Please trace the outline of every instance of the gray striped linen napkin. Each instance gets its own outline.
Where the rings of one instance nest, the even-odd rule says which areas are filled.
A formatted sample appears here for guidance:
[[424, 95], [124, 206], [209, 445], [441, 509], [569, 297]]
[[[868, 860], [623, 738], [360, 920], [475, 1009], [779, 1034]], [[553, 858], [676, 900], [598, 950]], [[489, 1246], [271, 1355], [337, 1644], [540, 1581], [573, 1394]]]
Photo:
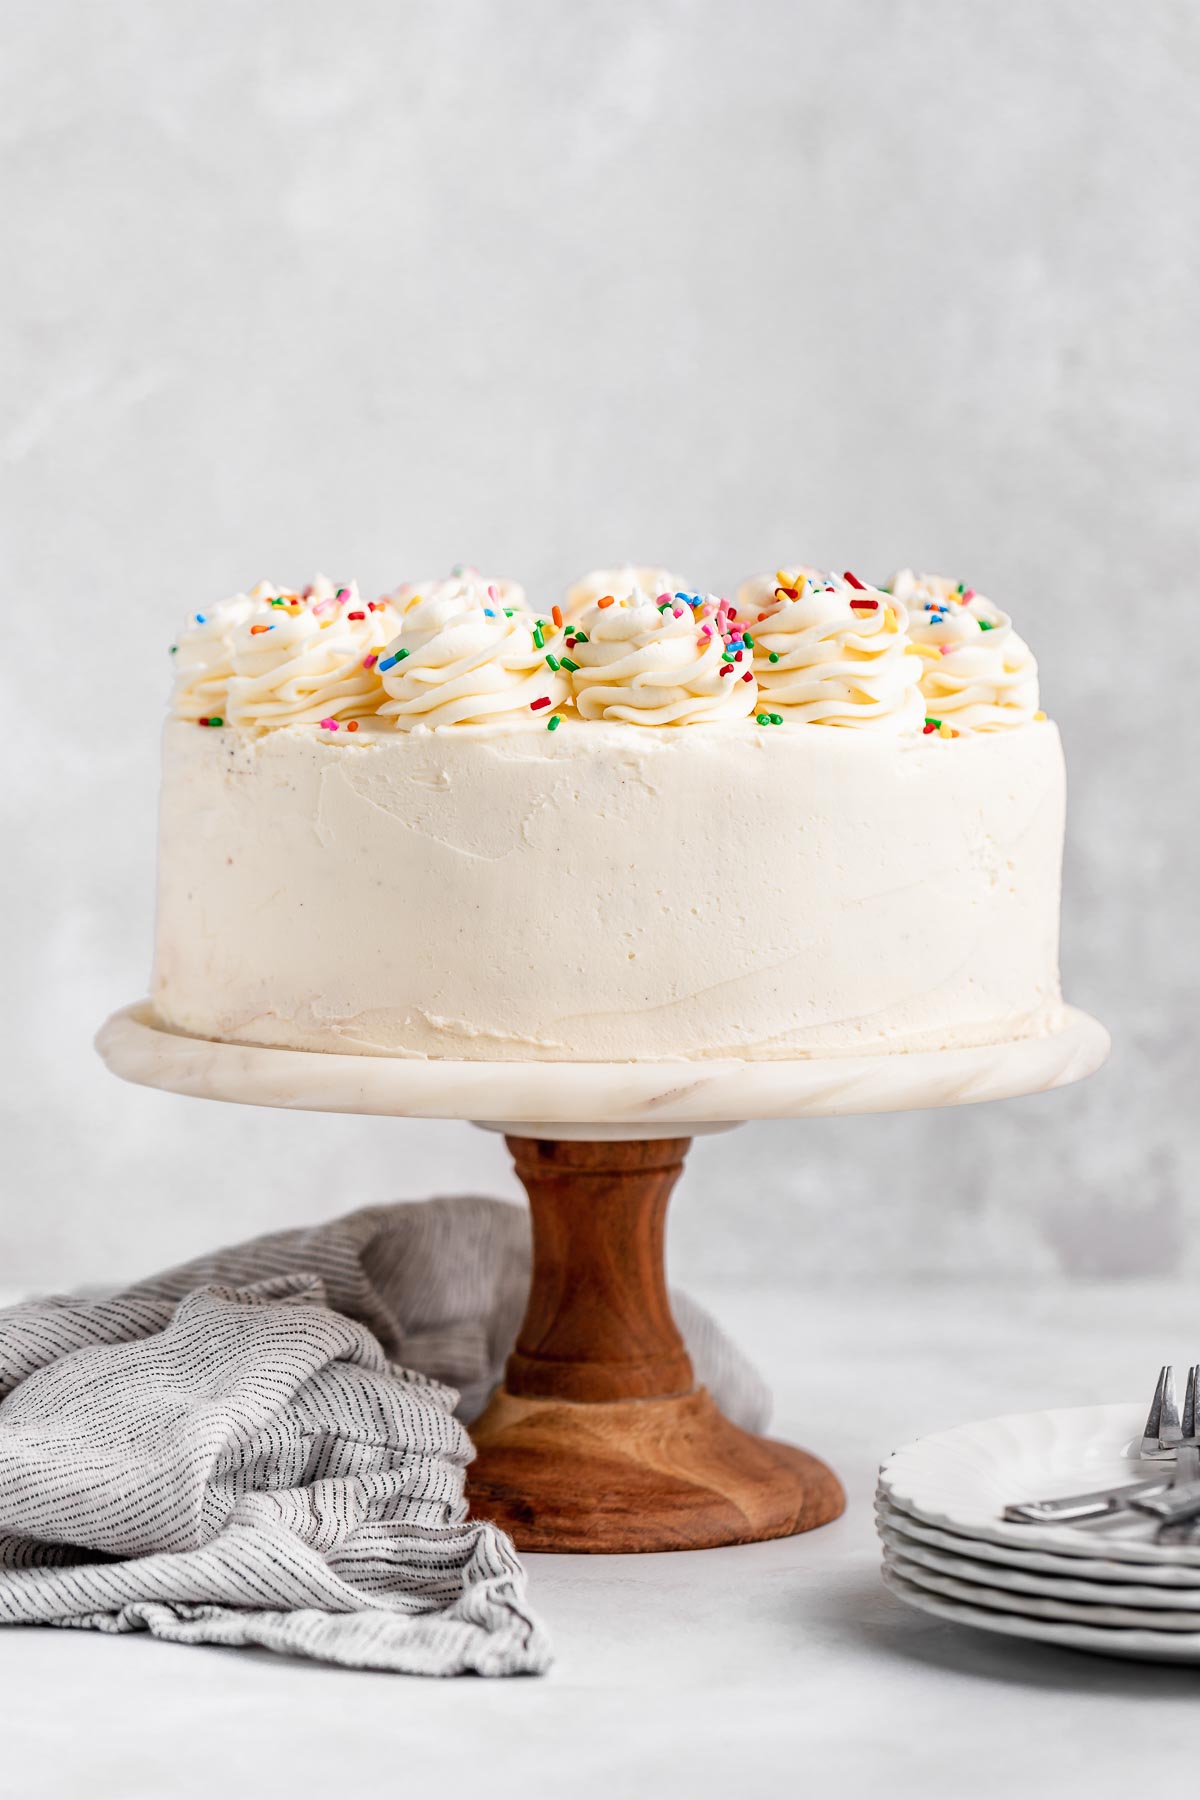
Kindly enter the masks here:
[[[529, 1221], [524, 1208], [470, 1195], [364, 1209], [327, 1225], [280, 1232], [202, 1258], [113, 1295], [46, 1297], [0, 1311], [0, 1621], [152, 1633], [178, 1642], [254, 1645], [354, 1667], [439, 1675], [539, 1673], [549, 1665], [549, 1642], [527, 1602], [525, 1574], [508, 1537], [492, 1524], [468, 1518], [463, 1485], [472, 1450], [463, 1421], [477, 1415], [498, 1379], [523, 1312], [530, 1272]], [[701, 1309], [678, 1294], [672, 1298], [699, 1375], [737, 1423], [759, 1430], [769, 1407], [763, 1382]]]

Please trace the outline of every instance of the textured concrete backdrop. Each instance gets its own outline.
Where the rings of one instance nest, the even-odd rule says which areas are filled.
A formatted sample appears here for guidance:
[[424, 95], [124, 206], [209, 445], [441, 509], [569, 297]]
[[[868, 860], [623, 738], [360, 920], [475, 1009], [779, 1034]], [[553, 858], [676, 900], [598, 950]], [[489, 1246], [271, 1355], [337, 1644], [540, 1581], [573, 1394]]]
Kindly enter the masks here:
[[548, 601], [573, 574], [612, 558], [661, 559], [710, 587], [795, 557], [880, 574], [903, 561], [963, 575], [1010, 607], [1040, 656], [1045, 702], [1064, 728], [1072, 781], [1064, 928], [1065, 987], [1114, 1031], [1110, 1068], [1079, 1091], [956, 1113], [756, 1127], [698, 1146], [671, 1238], [677, 1274], [1118, 1273], [1200, 1266], [1193, 1030], [1197, 1002], [1196, 675], [1200, 11], [1183, 0], [760, 0], [515, 0], [348, 4], [42, 0], [9, 8], [0, 95], [5, 257], [0, 289], [3, 629], [4, 1206], [0, 1212], [0, 1280], [59, 1284], [140, 1270], [226, 1237], [380, 1198], [474, 1185], [514, 1194], [501, 1143], [465, 1127], [283, 1115], [164, 1097], [113, 1081], [89, 1048], [98, 1021], [146, 987], [151, 938], [157, 741], [173, 627], [191, 609], [259, 578], [300, 582], [320, 568], [376, 588], [465, 559], [519, 578]]

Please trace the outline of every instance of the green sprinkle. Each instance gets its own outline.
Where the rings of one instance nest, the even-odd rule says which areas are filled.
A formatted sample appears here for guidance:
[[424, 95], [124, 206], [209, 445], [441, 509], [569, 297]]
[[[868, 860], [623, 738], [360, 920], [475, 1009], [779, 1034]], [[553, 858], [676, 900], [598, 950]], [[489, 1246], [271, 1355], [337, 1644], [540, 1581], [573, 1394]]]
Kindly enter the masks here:
[[744, 634], [743, 641], [746, 647], [752, 649], [754, 648], [754, 639], [748, 634]]
[[557, 729], [561, 722], [561, 715], [555, 714], [547, 721], [547, 730], [552, 731]]
[[545, 660], [548, 667], [552, 670], [557, 672], [561, 666], [559, 660], [551, 654], [547, 654]]
[[409, 656], [410, 652], [407, 648], [402, 648], [396, 652], [395, 661], [401, 661], [405, 659]]
[[929, 717], [927, 716], [924, 724], [933, 726], [935, 728], [940, 728], [942, 721], [938, 719]]
[[988, 631], [994, 628], [993, 624], [990, 621], [982, 620], [979, 622], [981, 631]]
[[504, 613], [504, 616], [510, 618], [514, 616], [514, 609], [503, 609]]
[[224, 721], [222, 717], [214, 716], [209, 718], [208, 723], [210, 727], [218, 728], [223, 727]]
[[534, 629], [533, 636], [533, 640], [536, 647], [540, 649], [544, 648], [544, 637], [540, 620]]
[[770, 652], [768, 658], [769, 662], [773, 664], [778, 663], [779, 659], [779, 653], [774, 652]]
[[781, 725], [783, 722], [781, 715], [777, 713], [771, 713], [769, 716], [770, 722], [775, 725]]
[[756, 717], [757, 724], [761, 726], [766, 726], [771, 722], [769, 714], [763, 713], [759, 713]]
[[177, 645], [171, 645], [170, 648], [170, 654], [173, 655], [177, 654], [178, 646]]
[[587, 634], [581, 631], [575, 630], [574, 635], [577, 643], [587, 643], [589, 640]]
[[727, 663], [733, 663], [735, 659], [734, 655], [728, 651], [723, 651], [722, 656], [722, 660]]
[[580, 666], [576, 662], [566, 656], [561, 659], [561, 667], [571, 672], [576, 672]]

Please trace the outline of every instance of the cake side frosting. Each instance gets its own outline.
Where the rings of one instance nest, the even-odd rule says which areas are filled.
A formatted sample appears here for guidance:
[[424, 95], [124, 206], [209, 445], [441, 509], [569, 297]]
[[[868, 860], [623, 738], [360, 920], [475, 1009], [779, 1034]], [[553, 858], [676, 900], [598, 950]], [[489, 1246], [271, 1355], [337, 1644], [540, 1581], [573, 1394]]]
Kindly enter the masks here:
[[953, 739], [812, 728], [762, 731], [753, 720], [675, 731], [569, 717], [551, 734], [535, 721], [396, 733], [387, 720], [366, 720], [353, 738], [290, 725], [265, 733], [202, 731], [180, 719], [165, 728], [154, 1006], [179, 1030], [237, 1042], [400, 1056], [584, 1061], [786, 1057], [974, 1045], [1053, 1029], [1060, 1017], [1056, 950], [1065, 779], [1057, 731], [1049, 722]]

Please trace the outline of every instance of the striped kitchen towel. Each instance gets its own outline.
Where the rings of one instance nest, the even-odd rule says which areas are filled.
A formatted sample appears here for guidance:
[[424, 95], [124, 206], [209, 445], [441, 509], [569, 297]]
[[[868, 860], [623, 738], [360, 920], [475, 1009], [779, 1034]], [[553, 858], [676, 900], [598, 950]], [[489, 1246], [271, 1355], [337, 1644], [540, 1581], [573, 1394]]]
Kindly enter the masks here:
[[[111, 1296], [40, 1298], [0, 1312], [0, 1621], [148, 1632], [178, 1641], [261, 1646], [350, 1666], [428, 1674], [541, 1672], [549, 1662], [547, 1639], [527, 1603], [524, 1572], [506, 1535], [467, 1516], [463, 1492], [471, 1445], [455, 1406], [474, 1417], [497, 1379], [523, 1309], [529, 1274], [529, 1221], [523, 1209], [473, 1196], [363, 1210], [326, 1226], [283, 1232], [217, 1253]], [[757, 1428], [766, 1416], [763, 1385], [701, 1310], [675, 1301], [700, 1376], [738, 1422]]]

